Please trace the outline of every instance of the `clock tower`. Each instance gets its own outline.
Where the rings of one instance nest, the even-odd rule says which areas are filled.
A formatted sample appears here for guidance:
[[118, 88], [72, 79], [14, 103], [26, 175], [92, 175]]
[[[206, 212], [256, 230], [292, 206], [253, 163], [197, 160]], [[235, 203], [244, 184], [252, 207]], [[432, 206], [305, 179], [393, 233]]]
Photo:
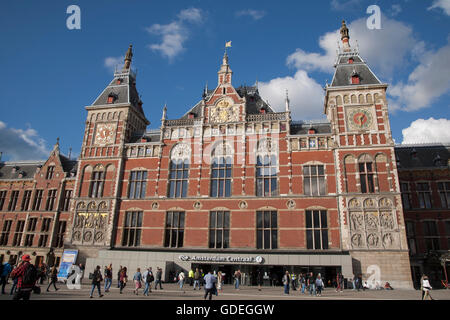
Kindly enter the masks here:
[[144, 114], [141, 100], [136, 88], [136, 74], [131, 68], [133, 52], [130, 44], [125, 56], [123, 68], [115, 71], [114, 76], [112, 80], [90, 106], [86, 106], [87, 114], [84, 137], [78, 162], [79, 170], [75, 188], [70, 231], [66, 240], [73, 247], [83, 246], [83, 252], [89, 255], [89, 247], [93, 248], [93, 255], [101, 247], [111, 247], [115, 232], [114, 227], [118, 212], [118, 203], [124, 163], [124, 145], [142, 137], [149, 123]]
[[[340, 31], [342, 44], [337, 57], [332, 83], [326, 86], [326, 94], [324, 102], [324, 111], [331, 124], [331, 129], [334, 142], [334, 156], [337, 167], [337, 197], [340, 219], [342, 249], [350, 251], [353, 259], [353, 271], [364, 274], [375, 265], [380, 268], [383, 278], [400, 279], [402, 286], [407, 287], [411, 284], [409, 261], [402, 204], [398, 181], [398, 175], [393, 141], [390, 128], [386, 95], [387, 85], [379, 80], [360, 55], [358, 49], [351, 48], [349, 31], [344, 20]], [[401, 266], [395, 270], [391, 268], [390, 261], [401, 261]]]

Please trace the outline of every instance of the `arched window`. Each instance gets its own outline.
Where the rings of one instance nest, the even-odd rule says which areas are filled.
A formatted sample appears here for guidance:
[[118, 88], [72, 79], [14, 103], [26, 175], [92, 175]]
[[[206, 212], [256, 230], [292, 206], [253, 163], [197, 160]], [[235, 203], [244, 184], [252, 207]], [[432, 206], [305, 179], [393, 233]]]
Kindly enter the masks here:
[[232, 153], [231, 148], [228, 144], [224, 143], [220, 143], [214, 150], [211, 165], [211, 184], [210, 197], [231, 197], [232, 170]]
[[90, 185], [89, 194], [90, 197], [95, 198], [101, 197], [103, 196], [103, 192], [105, 176], [105, 170], [103, 166], [99, 165], [95, 167], [91, 177], [91, 181]]
[[256, 167], [256, 196], [267, 197], [274, 196], [278, 195], [278, 185], [277, 176], [278, 170], [276, 148], [270, 139], [265, 139], [258, 143]]
[[361, 189], [361, 193], [373, 193], [375, 192], [374, 183], [374, 172], [373, 163], [371, 159], [366, 155], [359, 159], [359, 169], [360, 179]]
[[179, 143], [172, 150], [171, 154], [171, 158], [169, 168], [168, 198], [182, 198], [187, 197], [188, 184], [189, 174], [189, 169], [190, 149], [188, 145], [183, 143]]

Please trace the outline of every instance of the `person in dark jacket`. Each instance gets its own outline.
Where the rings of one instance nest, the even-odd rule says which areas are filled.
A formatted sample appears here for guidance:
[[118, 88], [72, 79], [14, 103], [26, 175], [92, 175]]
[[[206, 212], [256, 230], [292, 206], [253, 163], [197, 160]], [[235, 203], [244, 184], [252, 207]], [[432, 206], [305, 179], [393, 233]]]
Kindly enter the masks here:
[[2, 294], [5, 294], [5, 287], [7, 283], [7, 280], [12, 270], [11, 264], [8, 262], [6, 262], [3, 266], [1, 274], [0, 283], [2, 287]]
[[22, 261], [20, 265], [15, 269], [11, 273], [11, 277], [17, 279], [17, 290], [13, 297], [13, 300], [19, 300], [21, 299], [26, 300], [30, 300], [30, 295], [32, 290], [35, 285], [35, 281], [32, 283], [24, 283], [24, 276], [26, 271], [30, 266], [30, 262], [31, 260], [30, 255], [26, 254], [26, 255], [22, 256]]
[[123, 289], [126, 285], [128, 279], [127, 272], [127, 268], [125, 267], [123, 267], [120, 272], [119, 276], [120, 286], [120, 294], [122, 294]]
[[263, 284], [263, 272], [260, 270], [258, 270], [257, 274], [257, 278], [258, 290], [261, 291], [261, 287]]
[[56, 266], [52, 266], [54, 267], [51, 270], [50, 280], [51, 280], [47, 288], [47, 292], [49, 292], [49, 289], [52, 284], [53, 284], [56, 292], [58, 289], [56, 286], [58, 270], [57, 270]]
[[103, 297], [103, 294], [101, 293], [100, 284], [103, 279], [101, 273], [101, 267], [99, 266], [98, 265], [94, 271], [92, 279], [92, 287], [90, 295], [90, 298], [93, 298], [93, 294], [95, 287], [97, 287], [99, 295], [99, 297]]

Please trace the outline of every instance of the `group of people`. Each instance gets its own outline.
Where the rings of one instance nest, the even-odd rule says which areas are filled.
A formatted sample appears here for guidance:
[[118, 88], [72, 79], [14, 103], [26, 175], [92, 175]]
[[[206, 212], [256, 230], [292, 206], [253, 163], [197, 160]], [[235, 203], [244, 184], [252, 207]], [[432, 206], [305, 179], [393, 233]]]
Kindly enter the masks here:
[[[152, 267], [148, 267], [145, 271], [141, 272], [140, 268], [137, 269], [133, 276], [134, 287], [133, 291], [135, 295], [139, 295], [139, 290], [144, 286], [143, 293], [144, 296], [148, 296], [154, 282], [155, 284], [155, 291], [158, 287], [162, 290], [162, 269], [157, 266], [156, 274], [153, 273]], [[105, 266], [104, 271], [102, 275], [100, 266], [97, 266], [93, 273], [90, 276], [92, 283], [90, 298], [93, 298], [93, 293], [97, 287], [98, 297], [103, 297], [100, 286], [102, 281], [104, 280], [104, 292], [109, 292], [112, 284], [113, 272], [112, 263], [108, 266]], [[120, 266], [117, 275], [117, 287], [121, 295], [128, 282], [128, 272], [127, 267]]]
[[[317, 274], [317, 276], [314, 276], [313, 272], [307, 273], [300, 273], [297, 278], [297, 275], [288, 273], [290, 271], [286, 271], [282, 278], [282, 281], [284, 289], [284, 294], [289, 295], [291, 286], [293, 291], [299, 290], [303, 295], [309, 291], [311, 296], [321, 296], [324, 286], [324, 282], [320, 273]], [[299, 285], [297, 289], [297, 280]]]

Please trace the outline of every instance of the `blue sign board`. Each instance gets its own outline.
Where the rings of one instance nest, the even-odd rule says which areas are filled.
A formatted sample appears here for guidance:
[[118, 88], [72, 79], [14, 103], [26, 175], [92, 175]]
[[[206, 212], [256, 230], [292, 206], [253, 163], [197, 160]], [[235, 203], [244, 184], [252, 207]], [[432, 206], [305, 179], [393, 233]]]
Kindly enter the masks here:
[[59, 272], [57, 276], [59, 278], [67, 278], [69, 275], [69, 271], [72, 265], [75, 264], [77, 258], [78, 252], [78, 250], [64, 250], [61, 261], [59, 269]]

